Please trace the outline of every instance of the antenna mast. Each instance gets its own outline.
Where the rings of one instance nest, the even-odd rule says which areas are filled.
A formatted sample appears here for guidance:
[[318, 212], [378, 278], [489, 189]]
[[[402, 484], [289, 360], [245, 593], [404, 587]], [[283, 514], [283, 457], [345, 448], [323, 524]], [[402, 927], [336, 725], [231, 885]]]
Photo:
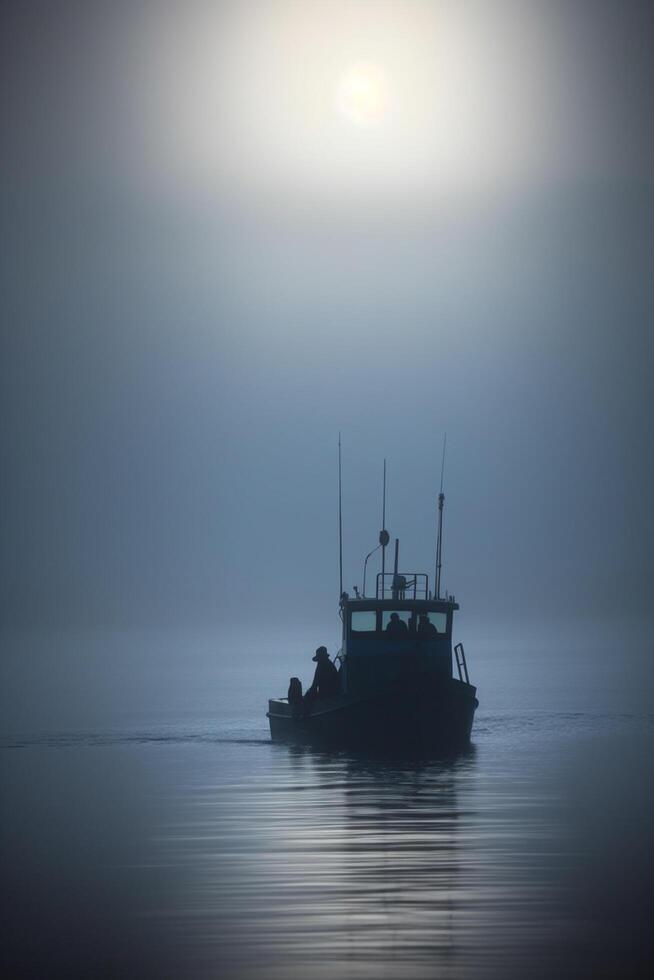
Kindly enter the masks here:
[[370, 557], [380, 548], [382, 548], [382, 599], [383, 597], [383, 577], [385, 570], [385, 548], [389, 541], [389, 536], [385, 529], [385, 511], [386, 489], [386, 459], [384, 459], [383, 478], [382, 520], [382, 529], [379, 534], [379, 544], [367, 554], [364, 562], [363, 579], [362, 596], [365, 597], [367, 564]]
[[341, 452], [341, 434], [339, 430], [338, 449], [338, 483], [339, 505], [338, 511], [339, 533], [339, 602], [343, 592], [343, 558], [342, 535], [342, 475]]
[[383, 488], [382, 511], [382, 528], [379, 537], [379, 541], [382, 548], [382, 577], [381, 581], [382, 593], [382, 598], [384, 598], [385, 568], [385, 549], [389, 541], [389, 535], [385, 528], [386, 493], [386, 458], [384, 458], [383, 467]]
[[442, 532], [443, 510], [445, 497], [443, 491], [444, 471], [446, 447], [446, 433], [444, 433], [442, 456], [441, 470], [440, 491], [438, 497], [438, 521], [435, 574], [435, 598], [440, 599], [441, 572], [442, 562]]

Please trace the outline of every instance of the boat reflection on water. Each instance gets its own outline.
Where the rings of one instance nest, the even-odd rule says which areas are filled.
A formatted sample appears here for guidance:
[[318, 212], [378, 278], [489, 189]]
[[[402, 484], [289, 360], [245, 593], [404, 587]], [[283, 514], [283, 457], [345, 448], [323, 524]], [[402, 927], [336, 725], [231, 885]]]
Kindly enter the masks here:
[[[459, 930], [457, 919], [457, 895], [461, 894], [466, 861], [462, 850], [465, 845], [464, 815], [460, 808], [458, 785], [474, 762], [475, 749], [471, 745], [459, 755], [430, 762], [399, 762], [354, 756], [343, 760], [343, 787], [340, 799], [340, 837], [338, 845], [341, 870], [337, 878], [338, 904], [343, 921], [337, 935], [324, 936], [324, 951], [339, 972], [350, 969], [370, 975], [420, 975], [437, 970], [449, 974], [456, 959]], [[329, 765], [313, 759], [317, 779], [328, 788], [334, 778]]]
[[165, 841], [167, 865], [184, 865], [185, 884], [175, 895], [177, 930], [187, 952], [186, 973], [193, 976], [330, 978], [335, 977], [524, 976], [526, 948], [539, 939], [532, 929], [517, 935], [526, 908], [530, 922], [539, 921], [544, 899], [540, 883], [531, 883], [521, 859], [520, 835], [524, 833], [525, 807], [485, 786], [481, 789], [474, 745], [455, 756], [422, 762], [318, 752], [307, 746], [271, 746], [270, 766], [246, 777], [241, 772], [217, 786], [208, 781], [187, 801], [182, 827]]

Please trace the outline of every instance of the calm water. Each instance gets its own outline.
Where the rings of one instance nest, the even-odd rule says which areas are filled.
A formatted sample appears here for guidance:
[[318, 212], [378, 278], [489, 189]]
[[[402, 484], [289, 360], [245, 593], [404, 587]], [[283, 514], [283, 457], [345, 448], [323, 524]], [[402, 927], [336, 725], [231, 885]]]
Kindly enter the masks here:
[[96, 669], [75, 668], [81, 639], [59, 637], [59, 650], [66, 649], [64, 676], [44, 661], [45, 652], [16, 644], [6, 679], [7, 708], [2, 745], [3, 910], [8, 963], [4, 975], [41, 976], [231, 978], [637, 976], [648, 947], [652, 843], [651, 756], [653, 724], [636, 677], [637, 660], [626, 671], [601, 658], [591, 671], [590, 651], [544, 668], [540, 654], [468, 656], [481, 699], [471, 749], [457, 757], [429, 762], [381, 760], [271, 745], [268, 737], [264, 696], [284, 690], [289, 662], [240, 656], [203, 673], [200, 654], [187, 685], [189, 662], [175, 666], [176, 639], [167, 640], [164, 677], [150, 678], [153, 661], [137, 656], [144, 639], [113, 637], [112, 667], [100, 666], [98, 649], [84, 646]]

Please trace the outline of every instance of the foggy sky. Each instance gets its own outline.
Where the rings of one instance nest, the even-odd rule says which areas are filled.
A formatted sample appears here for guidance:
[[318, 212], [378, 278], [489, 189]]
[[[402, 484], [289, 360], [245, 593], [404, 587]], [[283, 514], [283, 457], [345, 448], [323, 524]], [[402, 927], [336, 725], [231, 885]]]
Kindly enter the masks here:
[[[381, 520], [381, 460], [388, 458], [387, 527], [401, 539], [401, 566], [432, 573], [441, 440], [447, 430], [444, 582], [473, 618], [645, 616], [652, 586], [652, 226], [653, 212], [651, 5], [631, 2], [473, 3], [465, 7], [470, 24], [483, 16], [485, 45], [515, 67], [511, 86], [521, 103], [502, 102], [505, 130], [484, 180], [423, 182], [365, 188], [298, 177], [279, 179], [218, 113], [205, 170], [185, 166], [189, 132], [174, 125], [163, 139], [171, 78], [185, 80], [200, 4], [20, 2], [2, 4], [3, 302], [0, 421], [2, 444], [2, 621], [9, 626], [46, 626], [327, 621], [335, 617], [338, 588], [336, 446], [343, 432], [345, 586], [360, 585], [364, 555], [375, 546]], [[208, 6], [227, 58], [239, 4]], [[244, 4], [263, 45], [282, 4]], [[162, 59], [171, 36], [171, 20], [186, 26], [184, 59]], [[536, 97], [530, 65], [543, 40]], [[312, 4], [295, 4], [306, 22]]]

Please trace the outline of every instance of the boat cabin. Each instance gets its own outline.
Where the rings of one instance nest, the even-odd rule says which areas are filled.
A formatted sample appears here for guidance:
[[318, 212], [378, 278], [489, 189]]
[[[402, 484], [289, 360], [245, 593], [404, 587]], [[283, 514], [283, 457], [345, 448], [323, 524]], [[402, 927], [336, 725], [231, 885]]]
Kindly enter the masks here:
[[353, 599], [345, 592], [341, 598], [341, 613], [343, 624], [342, 651], [342, 682], [345, 693], [356, 695], [366, 693], [380, 686], [402, 682], [418, 673], [432, 677], [452, 677], [452, 640], [453, 614], [459, 607], [452, 597], [432, 598], [427, 575], [394, 573], [390, 575], [378, 574], [375, 598], [358, 597]]

